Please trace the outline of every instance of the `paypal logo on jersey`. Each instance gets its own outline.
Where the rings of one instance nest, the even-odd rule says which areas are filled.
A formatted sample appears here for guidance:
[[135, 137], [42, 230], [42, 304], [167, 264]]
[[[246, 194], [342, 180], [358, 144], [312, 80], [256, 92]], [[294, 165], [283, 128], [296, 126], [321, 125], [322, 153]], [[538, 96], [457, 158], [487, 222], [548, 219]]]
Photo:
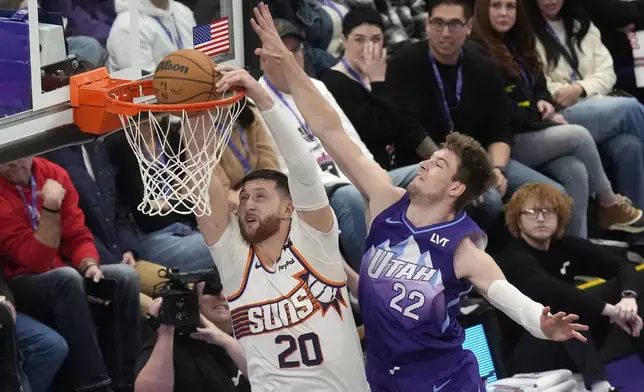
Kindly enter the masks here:
[[376, 248], [372, 248], [369, 252], [367, 261], [368, 265], [368, 274], [372, 279], [387, 278], [398, 280], [425, 281], [440, 279], [440, 274], [433, 266], [429, 252], [422, 253], [421, 255], [417, 244], [411, 235], [407, 240], [390, 248], [388, 241]]

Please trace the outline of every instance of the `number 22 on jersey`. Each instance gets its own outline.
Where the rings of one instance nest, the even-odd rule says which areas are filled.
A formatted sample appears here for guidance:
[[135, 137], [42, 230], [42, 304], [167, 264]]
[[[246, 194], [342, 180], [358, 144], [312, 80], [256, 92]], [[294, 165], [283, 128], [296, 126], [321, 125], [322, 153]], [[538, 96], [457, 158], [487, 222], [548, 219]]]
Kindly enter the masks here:
[[[417, 321], [419, 319], [419, 315], [413, 312], [417, 309], [422, 307], [425, 302], [425, 296], [421, 292], [413, 290], [408, 292], [407, 288], [402, 282], [394, 282], [392, 289], [398, 293], [391, 300], [389, 306], [401, 313], [405, 316]], [[403, 308], [398, 304], [405, 298], [412, 302], [407, 305], [407, 306]]]

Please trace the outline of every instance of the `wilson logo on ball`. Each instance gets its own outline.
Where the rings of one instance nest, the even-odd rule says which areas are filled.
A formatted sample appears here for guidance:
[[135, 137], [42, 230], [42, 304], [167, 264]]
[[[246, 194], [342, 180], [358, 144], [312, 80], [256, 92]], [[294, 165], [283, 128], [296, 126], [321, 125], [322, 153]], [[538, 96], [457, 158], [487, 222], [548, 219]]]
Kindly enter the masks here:
[[156, 72], [161, 71], [173, 71], [182, 73], [187, 74], [189, 71], [189, 67], [185, 65], [177, 64], [173, 64], [172, 61], [168, 60], [163, 60], [165, 61], [161, 61], [156, 69]]

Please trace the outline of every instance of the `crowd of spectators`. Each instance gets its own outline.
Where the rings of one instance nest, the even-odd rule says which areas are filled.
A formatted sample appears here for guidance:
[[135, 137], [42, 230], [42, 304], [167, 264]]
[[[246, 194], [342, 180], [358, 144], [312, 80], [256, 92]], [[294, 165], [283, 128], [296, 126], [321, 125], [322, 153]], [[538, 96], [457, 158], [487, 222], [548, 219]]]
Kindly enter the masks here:
[[[581, 372], [588, 387], [610, 387], [597, 354], [611, 325], [616, 324], [634, 338], [636, 350], [641, 356], [639, 294], [643, 284], [626, 259], [589, 242], [589, 232], [625, 240], [635, 252], [644, 249], [644, 112], [623, 45], [628, 31], [644, 26], [644, 2], [559, 0], [445, 0], [440, 1], [348, 0], [269, 0], [281, 38], [310, 76], [316, 88], [338, 113], [346, 132], [359, 148], [388, 172], [395, 186], [406, 187], [416, 174], [419, 162], [430, 158], [452, 130], [473, 136], [490, 153], [497, 184], [466, 210], [488, 234], [499, 263], [510, 281], [527, 295], [556, 309], [577, 314], [598, 333], [589, 338], [593, 344], [544, 342], [522, 335], [511, 353], [515, 372], [548, 370], [554, 364]], [[173, 329], [157, 325], [153, 337], [141, 346], [141, 311], [157, 319], [161, 300], [151, 298], [161, 267], [178, 267], [182, 272], [215, 268], [193, 215], [150, 216], [137, 211], [143, 192], [138, 163], [122, 132], [102, 140], [0, 165], [0, 325], [14, 325], [0, 330], [1, 348], [16, 353], [15, 358], [0, 352], [0, 391], [51, 391], [200, 391], [217, 384], [222, 391], [250, 391], [234, 344], [228, 306], [216, 281], [196, 285], [204, 323], [216, 326], [217, 333], [198, 337], [212, 346], [197, 345], [190, 336], [176, 337]], [[260, 84], [287, 109], [317, 160], [330, 203], [338, 219], [350, 290], [355, 294], [369, 220], [364, 199], [309, 130], [280, 74], [262, 62]], [[69, 50], [96, 67], [107, 66], [112, 72], [131, 66], [126, 43], [131, 32], [127, 0], [40, 0], [41, 8], [64, 15]], [[208, 1], [140, 0], [141, 68], [149, 74], [166, 54], [192, 46], [192, 27], [219, 18], [219, 10]], [[236, 213], [241, 179], [255, 169], [288, 170], [256, 108], [249, 100], [235, 125], [231, 139], [215, 172], [227, 191], [229, 211]], [[576, 275], [598, 276], [610, 280], [601, 291], [584, 293], [573, 287]], [[92, 297], [88, 287], [101, 280], [115, 282], [110, 300]], [[19, 7], [21, 2], [0, 0], [0, 7]], [[620, 57], [614, 63], [611, 49]], [[18, 365], [3, 365], [5, 359]]]

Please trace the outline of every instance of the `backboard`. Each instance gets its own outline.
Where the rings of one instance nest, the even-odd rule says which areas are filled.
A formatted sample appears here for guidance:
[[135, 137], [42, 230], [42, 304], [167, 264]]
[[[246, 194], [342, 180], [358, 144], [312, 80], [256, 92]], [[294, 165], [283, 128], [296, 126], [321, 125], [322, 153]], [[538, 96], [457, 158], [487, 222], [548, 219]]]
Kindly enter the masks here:
[[[74, 30], [75, 22], [67, 19], [58, 10], [45, 7], [56, 7], [57, 1], [51, 0], [39, 0], [23, 0], [22, 10], [0, 11], [0, 85], [3, 89], [0, 100], [0, 164], [26, 156], [35, 155], [63, 147], [93, 140], [95, 136], [82, 133], [73, 125], [73, 114], [70, 104], [69, 76], [83, 71], [74, 55], [69, 36], [79, 32]], [[106, 49], [110, 46], [104, 40], [101, 46], [105, 50], [104, 63], [110, 70], [110, 77], [131, 80], [145, 79], [144, 63], [149, 57], [162, 59], [164, 47], [154, 47], [159, 38], [150, 35], [150, 23], [160, 23], [155, 7], [173, 11], [169, 21], [174, 22], [174, 35], [184, 37], [182, 47], [194, 47], [209, 54], [217, 63], [244, 67], [242, 0], [219, 0], [219, 9], [209, 4], [215, 2], [203, 0], [115, 0], [117, 22], [112, 24], [111, 35], [118, 26], [127, 37], [117, 44], [121, 55], [129, 59], [126, 67], [110, 67], [110, 57], [117, 56]], [[105, 17], [105, 10], [89, 9], [86, 13], [100, 19]], [[197, 22], [186, 15], [194, 15], [190, 7], [200, 7]], [[0, 0], [0, 9], [6, 1]], [[89, 39], [88, 43], [100, 43]], [[165, 48], [168, 53], [175, 49]], [[22, 43], [26, 49], [19, 48]]]

